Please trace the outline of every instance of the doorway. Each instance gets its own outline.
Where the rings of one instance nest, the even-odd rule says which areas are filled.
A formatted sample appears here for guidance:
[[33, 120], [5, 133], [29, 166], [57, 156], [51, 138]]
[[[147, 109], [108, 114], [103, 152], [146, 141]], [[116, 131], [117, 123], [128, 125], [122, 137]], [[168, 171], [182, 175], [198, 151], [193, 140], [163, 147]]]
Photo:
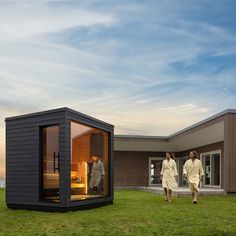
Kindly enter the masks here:
[[160, 176], [162, 165], [162, 163], [164, 159], [163, 157], [152, 157], [150, 158], [149, 159], [149, 185], [152, 186], [161, 186], [162, 182]]
[[204, 174], [203, 187], [220, 187], [220, 177], [221, 155], [221, 151], [213, 151], [215, 152], [203, 153], [201, 154], [201, 158], [205, 176]]

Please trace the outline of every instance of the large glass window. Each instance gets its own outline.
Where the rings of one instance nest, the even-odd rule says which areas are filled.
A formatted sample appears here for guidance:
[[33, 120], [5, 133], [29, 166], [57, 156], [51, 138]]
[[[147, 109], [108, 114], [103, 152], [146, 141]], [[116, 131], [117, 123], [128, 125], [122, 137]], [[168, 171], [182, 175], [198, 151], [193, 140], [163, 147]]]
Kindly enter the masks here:
[[84, 199], [103, 197], [108, 195], [108, 133], [102, 130], [91, 127], [75, 122], [71, 122], [71, 200], [86, 200]]
[[161, 181], [160, 175], [162, 166], [162, 161], [163, 163], [164, 158], [150, 158], [149, 161], [149, 184], [152, 185], [161, 185], [162, 182]]
[[57, 125], [53, 125], [55, 126], [50, 126], [42, 128], [41, 136], [42, 144], [42, 176], [42, 199], [57, 202], [59, 202], [59, 126]]
[[216, 152], [204, 153], [201, 155], [204, 171], [205, 174], [204, 179], [204, 186], [220, 186], [220, 151], [214, 151]]

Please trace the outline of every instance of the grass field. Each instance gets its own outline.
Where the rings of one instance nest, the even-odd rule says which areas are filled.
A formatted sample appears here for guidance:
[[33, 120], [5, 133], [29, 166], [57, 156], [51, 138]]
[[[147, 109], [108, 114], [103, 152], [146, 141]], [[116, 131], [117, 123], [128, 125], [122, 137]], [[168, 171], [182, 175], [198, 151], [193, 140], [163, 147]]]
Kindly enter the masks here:
[[64, 213], [51, 213], [21, 210], [13, 210], [7, 209], [5, 203], [4, 190], [0, 189], [0, 235], [4, 235], [8, 236], [13, 235], [48, 235], [63, 235], [67, 236], [74, 235], [137, 235], [166, 235], [170, 236], [179, 235], [197, 235], [201, 236], [208, 235], [213, 235], [236, 236], [236, 196], [219, 196], [199, 197], [199, 203], [195, 205], [191, 204], [190, 196], [182, 197], [174, 197], [172, 203], [168, 203], [164, 201], [162, 196], [150, 193], [135, 191], [115, 191], [115, 204], [95, 209]]

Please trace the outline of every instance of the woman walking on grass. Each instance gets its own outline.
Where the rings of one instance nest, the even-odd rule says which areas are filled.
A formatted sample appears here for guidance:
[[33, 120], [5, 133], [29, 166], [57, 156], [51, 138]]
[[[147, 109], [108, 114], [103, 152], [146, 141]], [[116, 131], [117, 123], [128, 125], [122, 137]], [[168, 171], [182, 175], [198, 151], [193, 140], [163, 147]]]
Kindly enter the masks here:
[[173, 158], [172, 154], [169, 152], [167, 152], [166, 155], [166, 159], [163, 161], [162, 166], [161, 173], [160, 173], [162, 180], [162, 185], [164, 189], [165, 195], [165, 200], [169, 202], [171, 202], [172, 194], [172, 189], [177, 187], [176, 177], [178, 176], [177, 170], [176, 163]]

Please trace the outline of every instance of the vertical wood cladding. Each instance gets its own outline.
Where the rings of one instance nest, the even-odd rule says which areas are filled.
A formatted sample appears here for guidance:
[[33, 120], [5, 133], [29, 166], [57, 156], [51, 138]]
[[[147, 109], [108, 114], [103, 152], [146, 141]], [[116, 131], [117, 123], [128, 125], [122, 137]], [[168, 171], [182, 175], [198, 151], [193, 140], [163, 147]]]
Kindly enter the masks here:
[[234, 114], [227, 114], [225, 120], [225, 126], [224, 130], [225, 134], [224, 141], [224, 154], [225, 158], [223, 170], [224, 172], [224, 182], [225, 190], [228, 192], [236, 192], [236, 115]]
[[139, 152], [117, 151], [115, 152], [114, 163], [114, 180], [115, 186], [148, 186], [149, 184], [148, 177], [149, 179], [149, 157], [162, 157], [166, 155], [164, 153], [154, 152]]

